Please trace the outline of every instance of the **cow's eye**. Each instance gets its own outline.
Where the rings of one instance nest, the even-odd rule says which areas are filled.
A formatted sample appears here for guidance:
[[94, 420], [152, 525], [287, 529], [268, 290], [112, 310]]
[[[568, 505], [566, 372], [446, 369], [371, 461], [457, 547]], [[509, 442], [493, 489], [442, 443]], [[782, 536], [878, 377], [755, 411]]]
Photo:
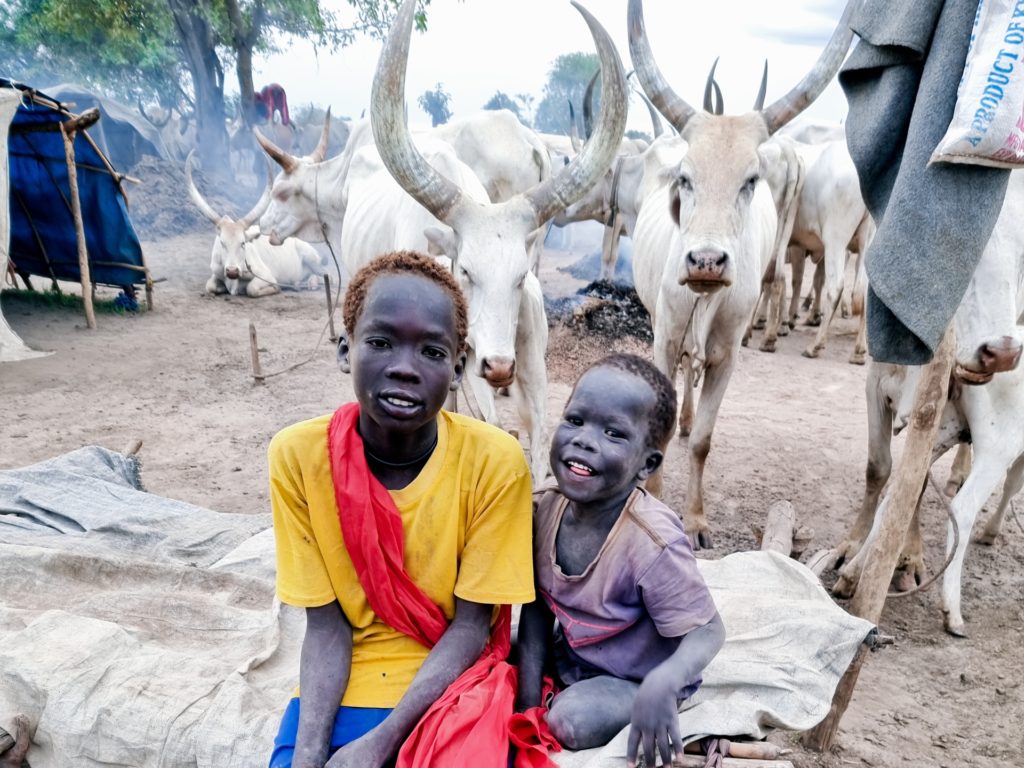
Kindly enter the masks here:
[[678, 186], [681, 191], [691, 192], [693, 188], [691, 179], [685, 175], [680, 175], [678, 179]]

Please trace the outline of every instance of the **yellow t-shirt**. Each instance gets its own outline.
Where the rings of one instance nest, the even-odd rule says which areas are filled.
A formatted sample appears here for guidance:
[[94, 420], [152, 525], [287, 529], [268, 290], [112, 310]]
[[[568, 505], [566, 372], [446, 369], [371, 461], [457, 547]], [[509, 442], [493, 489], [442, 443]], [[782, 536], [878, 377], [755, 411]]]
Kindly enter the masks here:
[[[405, 566], [412, 579], [451, 620], [454, 616], [455, 597], [483, 604], [513, 604], [533, 601], [531, 480], [522, 450], [514, 438], [491, 425], [443, 411], [438, 416], [438, 445], [417, 478], [404, 488], [390, 493], [401, 515], [405, 539]], [[337, 599], [353, 629], [353, 654], [350, 677], [341, 704], [348, 706], [390, 708], [398, 704], [427, 655], [428, 649], [379, 620], [370, 607], [342, 540], [327, 448], [327, 430], [330, 414], [289, 426], [275, 436], [269, 446], [270, 491], [276, 542], [277, 594], [284, 603], [300, 607], [318, 607]]]

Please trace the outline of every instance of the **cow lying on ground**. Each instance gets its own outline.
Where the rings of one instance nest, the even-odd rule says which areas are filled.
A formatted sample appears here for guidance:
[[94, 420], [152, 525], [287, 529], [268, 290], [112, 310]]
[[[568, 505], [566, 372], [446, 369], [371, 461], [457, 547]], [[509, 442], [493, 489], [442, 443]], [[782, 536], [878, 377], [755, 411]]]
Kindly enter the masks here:
[[261, 236], [257, 222], [270, 203], [270, 183], [250, 213], [238, 219], [216, 213], [199, 192], [192, 179], [192, 152], [186, 160], [186, 176], [190, 198], [197, 207], [216, 226], [216, 236], [211, 253], [211, 276], [206, 285], [206, 292], [213, 294], [247, 295], [254, 298], [278, 293], [282, 288], [298, 290], [318, 288], [327, 267], [320, 254], [311, 246], [294, 238], [286, 240], [280, 245], [272, 245], [268, 238]]

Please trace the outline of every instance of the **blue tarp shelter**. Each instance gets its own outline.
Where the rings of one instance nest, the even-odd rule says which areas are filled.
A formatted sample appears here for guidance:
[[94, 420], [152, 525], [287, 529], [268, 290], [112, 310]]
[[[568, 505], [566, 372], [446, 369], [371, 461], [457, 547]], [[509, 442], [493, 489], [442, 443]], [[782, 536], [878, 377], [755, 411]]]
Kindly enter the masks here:
[[[57, 101], [34, 89], [0, 78], [0, 88], [18, 89], [23, 100], [11, 123], [8, 144], [10, 192], [10, 255], [15, 270], [20, 276], [35, 275], [57, 280], [81, 282], [76, 229], [73, 215], [67, 160], [59, 124], [78, 117]], [[85, 131], [75, 133], [74, 152], [78, 189], [91, 283], [131, 289], [134, 285], [145, 285], [150, 296], [152, 284], [138, 237], [131, 224], [121, 183], [123, 176], [113, 168]]]

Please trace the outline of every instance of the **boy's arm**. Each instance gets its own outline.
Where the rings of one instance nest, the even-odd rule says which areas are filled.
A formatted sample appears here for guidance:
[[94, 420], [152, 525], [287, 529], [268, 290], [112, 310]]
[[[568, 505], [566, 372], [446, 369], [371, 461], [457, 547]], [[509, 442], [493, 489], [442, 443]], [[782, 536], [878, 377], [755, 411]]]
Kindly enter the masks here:
[[351, 666], [352, 648], [352, 630], [337, 600], [324, 606], [306, 609], [306, 628], [300, 657], [300, 709], [295, 751], [292, 764], [294, 768], [323, 767], [327, 760], [331, 735], [339, 705], [347, 685]]
[[538, 597], [536, 600], [523, 606], [520, 618], [517, 643], [518, 651], [519, 681], [515, 708], [519, 713], [541, 704], [544, 667], [551, 639], [554, 617], [544, 600]]
[[400, 702], [382, 723], [367, 734], [339, 750], [326, 765], [330, 768], [377, 768], [397, 753], [401, 745], [425, 712], [446, 690], [455, 680], [479, 658], [488, 640], [493, 606], [455, 598], [455, 617], [439, 641], [429, 653]]
[[677, 649], [671, 656], [648, 673], [641, 684], [634, 703], [627, 749], [627, 765], [632, 768], [636, 765], [639, 744], [643, 743], [643, 751], [647, 765], [654, 765], [656, 746], [665, 764], [670, 762], [673, 754], [682, 755], [682, 745], [678, 728], [677, 695], [683, 686], [695, 679], [717, 654], [725, 641], [725, 627], [717, 611], [708, 623], [692, 630], [683, 636]]

